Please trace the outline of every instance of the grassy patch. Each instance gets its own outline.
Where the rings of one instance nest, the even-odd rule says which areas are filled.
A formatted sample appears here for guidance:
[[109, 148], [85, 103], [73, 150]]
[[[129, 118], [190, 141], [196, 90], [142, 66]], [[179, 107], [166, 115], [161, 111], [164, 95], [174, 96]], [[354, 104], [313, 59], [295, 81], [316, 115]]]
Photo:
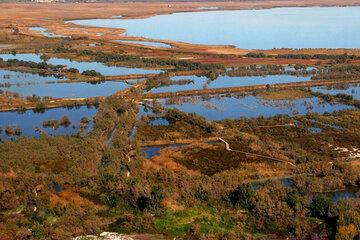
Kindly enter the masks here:
[[196, 224], [200, 226], [200, 233], [204, 233], [203, 234], [211, 232], [216, 233], [228, 233], [234, 226], [229, 216], [227, 216], [218, 212], [214, 209], [209, 207], [204, 207], [196, 206], [185, 210], [177, 211], [167, 211], [161, 216], [155, 220], [155, 229], [160, 233], [172, 236], [180, 236], [188, 233], [193, 225]]

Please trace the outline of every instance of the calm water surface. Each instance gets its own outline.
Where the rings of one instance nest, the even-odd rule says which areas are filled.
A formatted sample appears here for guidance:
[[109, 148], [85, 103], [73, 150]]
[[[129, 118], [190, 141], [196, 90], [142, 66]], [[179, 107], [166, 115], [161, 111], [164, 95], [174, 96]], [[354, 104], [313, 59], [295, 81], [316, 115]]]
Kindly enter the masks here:
[[0, 69], [0, 84], [8, 83], [12, 84], [29, 85], [27, 84], [43, 83], [57, 81], [61, 78], [59, 78], [52, 76], [43, 76], [39, 74], [35, 73], [25, 73], [7, 70], [4, 70]]
[[56, 33], [49, 32], [47, 28], [39, 27], [30, 27], [29, 30], [36, 31], [37, 31], [41, 34], [46, 37], [53, 38], [62, 38], [67, 36], [62, 35], [54, 34]]
[[38, 74], [23, 73], [5, 70], [0, 70], [0, 90], [14, 92], [18, 93], [23, 96], [30, 96], [34, 94], [41, 97], [47, 96], [55, 98], [85, 98], [101, 96], [108, 96], [131, 86], [123, 81], [107, 81], [95, 84], [95, 83], [78, 82], [68, 83], [53, 83], [60, 79], [52, 76], [42, 76]]
[[12, 92], [16, 92], [23, 96], [31, 96], [34, 94], [41, 97], [45, 97], [46, 96], [54, 98], [86, 98], [104, 96], [109, 96], [119, 91], [126, 89], [131, 86], [121, 81], [106, 81], [97, 84], [93, 84], [84, 82], [62, 83], [35, 84], [23, 85], [12, 85], [3, 89]]
[[171, 48], [171, 46], [167, 44], [159, 42], [140, 41], [121, 40], [116, 40], [116, 42], [121, 43], [129, 43], [142, 45], [147, 46], [153, 47], [166, 48]]
[[347, 199], [355, 199], [359, 196], [358, 193], [360, 193], [360, 192], [359, 188], [354, 187], [350, 187], [345, 190], [331, 193], [327, 193], [326, 195], [331, 198], [331, 199], [333, 203], [337, 203], [339, 201]]
[[148, 146], [144, 147], [143, 149], [145, 153], [145, 156], [149, 159], [154, 158], [152, 157], [158, 156], [161, 149], [169, 147], [174, 148], [181, 147], [186, 145], [188, 144], [173, 144], [171, 145], [166, 145]]
[[349, 84], [351, 85], [336, 86], [332, 86], [314, 87], [310, 89], [315, 92], [319, 92], [325, 94], [329, 94], [333, 95], [340, 94], [345, 94], [353, 96], [354, 99], [360, 100], [360, 84]]
[[[129, 80], [127, 84], [125, 81], [108, 81], [95, 84], [82, 82], [66, 83], [56, 83], [46, 84], [46, 82], [52, 82], [60, 79], [53, 77], [44, 77], [37, 74], [22, 73], [13, 71], [0, 70], [0, 89], [13, 92], [16, 92], [23, 96], [29, 96], [35, 94], [40, 97], [49, 96], [55, 98], [84, 98], [102, 96], [108, 96], [129, 87], [134, 83], [139, 79]], [[69, 68], [73, 67], [79, 69], [80, 72], [87, 70], [95, 70], [106, 76], [134, 74], [140, 74], [157, 73], [160, 71], [134, 68], [118, 67], [112, 67], [96, 62], [79, 62], [61, 58], [50, 58], [47, 62], [54, 65], [65, 65]], [[32, 54], [18, 54], [14, 55], [10, 54], [0, 54], [0, 58], [6, 60], [13, 59], [24, 60], [22, 61], [42, 62], [40, 55]]]
[[[125, 75], [134, 74], [148, 74], [159, 73], [159, 70], [155, 70], [136, 68], [132, 68], [112, 66], [107, 66], [99, 62], [80, 62], [68, 59], [60, 58], [50, 58], [47, 63], [55, 65], [65, 65], [69, 68], [75, 68], [82, 72], [86, 70], [95, 70], [105, 76]], [[0, 58], [5, 59], [3, 60], [16, 59], [26, 61], [30, 61], [38, 63], [44, 61], [40, 59], [40, 55], [32, 54], [15, 54], [17, 55], [9, 54], [0, 54]]]
[[182, 85], [175, 85], [164, 86], [156, 88], [151, 89], [150, 92], [154, 93], [169, 92], [174, 92], [188, 90], [197, 90], [207, 88], [221, 88], [234, 87], [249, 86], [269, 84], [271, 85], [274, 84], [309, 81], [311, 77], [309, 75], [308, 77], [289, 75], [280, 75], [258, 76], [249, 76], [233, 77], [220, 75], [218, 78], [212, 81], [204, 76], [199, 76], [192, 75], [188, 76], [175, 76], [169, 79], [174, 81], [185, 80], [192, 80], [193, 82], [188, 84]]
[[246, 118], [265, 116], [263, 117], [268, 117], [280, 114], [286, 114], [291, 116], [295, 114], [303, 115], [312, 112], [316, 112], [322, 114], [326, 112], [330, 113], [335, 111], [347, 109], [353, 109], [353, 107], [341, 104], [332, 104], [324, 102], [315, 97], [309, 98], [303, 98], [289, 101], [269, 100], [259, 99], [251, 95], [247, 95], [243, 96], [231, 96], [203, 97], [195, 97], [179, 98], [174, 101], [167, 99], [168, 100], [163, 99], [160, 101], [165, 107], [176, 108], [185, 112], [198, 114], [210, 120], [222, 120], [227, 118], [234, 119], [242, 117], [248, 117]]
[[123, 28], [127, 30], [126, 35], [147, 37], [153, 39], [182, 41], [190, 43], [209, 44], [234, 45], [239, 48], [254, 49], [293, 48], [360, 48], [360, 7], [317, 7], [299, 8], [277, 8], [261, 10], [243, 10], [178, 13], [166, 15], [161, 15], [143, 19], [103, 19], [75, 20], [71, 22], [76, 24], [101, 27]]
[[[79, 125], [82, 117], [86, 117], [91, 120], [96, 113], [96, 109], [97, 108], [93, 107], [82, 106], [77, 108], [59, 108], [49, 109], [42, 113], [37, 113], [32, 110], [27, 110], [23, 112], [17, 112], [13, 111], [9, 112], [0, 112], [0, 126], [3, 130], [0, 134], [0, 138], [5, 139], [10, 139], [6, 135], [5, 130], [6, 126], [12, 126], [15, 128], [20, 128], [22, 131], [22, 136], [37, 137], [41, 134], [34, 130], [39, 127], [50, 135], [68, 135], [77, 133], [79, 130]], [[60, 127], [56, 129], [50, 128], [43, 128], [42, 124], [46, 120], [54, 119], [59, 120], [64, 116], [68, 116], [71, 121], [71, 125], [68, 127]], [[90, 122], [87, 128], [87, 132], [91, 130], [93, 125], [93, 121]]]
[[150, 121], [149, 122], [148, 124], [154, 126], [168, 126], [170, 124], [167, 119], [163, 118], [156, 118]]

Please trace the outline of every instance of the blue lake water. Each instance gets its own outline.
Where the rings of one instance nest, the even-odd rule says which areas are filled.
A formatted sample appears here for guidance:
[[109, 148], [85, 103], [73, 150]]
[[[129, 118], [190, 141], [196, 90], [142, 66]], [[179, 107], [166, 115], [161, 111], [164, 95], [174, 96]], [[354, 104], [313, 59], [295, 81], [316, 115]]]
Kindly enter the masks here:
[[174, 148], [181, 147], [186, 145], [188, 144], [173, 144], [171, 145], [166, 145], [148, 146], [144, 147], [143, 149], [145, 153], [145, 156], [149, 159], [154, 158], [152, 157], [158, 156], [161, 149], [169, 147]]
[[245, 117], [250, 118], [263, 116], [268, 117], [280, 114], [286, 114], [291, 116], [295, 114], [303, 115], [312, 112], [316, 112], [322, 114], [326, 112], [330, 113], [335, 111], [354, 108], [351, 106], [340, 104], [332, 104], [322, 101], [315, 97], [309, 98], [304, 98], [286, 101], [259, 99], [252, 95], [245, 95], [243, 96], [232, 96], [202, 97], [190, 97], [178, 98], [174, 100], [164, 99], [160, 100], [164, 107], [176, 108], [185, 112], [198, 114], [210, 120], [222, 120], [228, 118], [233, 119], [241, 117]]
[[[159, 70], [144, 69], [138, 68], [133, 68], [113, 66], [107, 66], [99, 62], [80, 62], [68, 59], [60, 58], [50, 58], [47, 62], [48, 64], [59, 65], [65, 65], [69, 68], [75, 68], [82, 72], [86, 70], [95, 70], [105, 76], [125, 75], [134, 74], [148, 74], [159, 73]], [[17, 55], [9, 54], [0, 54], [0, 58], [4, 60], [15, 59], [26, 61], [30, 61], [38, 63], [44, 61], [40, 59], [40, 55], [34, 54], [15, 54]]]
[[121, 40], [116, 40], [116, 42], [121, 43], [126, 43], [142, 45], [147, 46], [153, 47], [166, 48], [171, 48], [171, 46], [167, 44], [159, 42], [140, 41]]
[[161, 149], [161, 147], [159, 146], [146, 146], [148, 147], [144, 147], [144, 151], [147, 158], [149, 159], [153, 158], [153, 157], [158, 155], [158, 154]]
[[309, 127], [308, 130], [309, 132], [314, 133], [318, 133], [322, 132], [322, 129], [317, 127]]
[[[77, 133], [79, 129], [80, 122], [82, 117], [86, 117], [91, 120], [96, 113], [96, 108], [92, 107], [82, 106], [77, 108], [57, 108], [49, 109], [42, 113], [37, 113], [32, 110], [27, 110], [23, 112], [17, 112], [13, 111], [7, 112], [0, 112], [0, 126], [2, 130], [0, 134], [0, 138], [5, 139], [9, 139], [5, 132], [5, 128], [8, 126], [12, 126], [15, 128], [20, 128], [22, 131], [22, 136], [36, 137], [40, 135], [39, 133], [34, 130], [37, 128], [41, 128], [50, 135], [68, 135]], [[67, 127], [60, 126], [60, 127], [56, 129], [50, 128], [43, 128], [42, 124], [46, 120], [54, 119], [59, 120], [64, 116], [68, 116], [71, 121], [71, 125]], [[90, 121], [86, 131], [91, 131], [93, 125], [93, 121]]]
[[174, 85], [164, 86], [156, 88], [151, 89], [150, 92], [155, 93], [168, 92], [172, 92], [188, 90], [197, 90], [207, 88], [221, 88], [234, 87], [249, 86], [271, 84], [269, 85], [275, 84], [296, 82], [300, 82], [309, 81], [311, 77], [310, 76], [304, 77], [305, 76], [283, 75], [255, 76], [249, 76], [233, 77], [220, 75], [218, 78], [212, 81], [207, 78], [208, 77], [191, 75], [189, 76], [174, 76], [169, 79], [174, 81], [185, 80], [192, 80], [193, 82], [188, 84], [182, 85]]
[[340, 191], [331, 193], [327, 193], [326, 195], [331, 198], [331, 199], [333, 203], [337, 203], [339, 201], [347, 199], [356, 199], [358, 195], [359, 189], [360, 188], [356, 188], [352, 187], [353, 188], [349, 188], [343, 191]]
[[39, 27], [31, 27], [28, 29], [32, 31], [36, 31], [38, 32], [44, 36], [51, 38], [56, 38], [67, 37], [63, 35], [59, 35], [48, 31], [47, 28]]
[[278, 8], [259, 10], [242, 10], [198, 12], [189, 12], [155, 16], [143, 19], [99, 19], [75, 20], [70, 22], [80, 25], [126, 29], [126, 35], [146, 37], [154, 39], [182, 41], [190, 43], [224, 45], [233, 45], [240, 48], [253, 49], [294, 48], [360, 48], [360, 7], [313, 7], [307, 8], [295, 7], [293, 8]]
[[17, 84], [24, 85], [38, 83], [44, 83], [53, 81], [57, 81], [60, 79], [59, 78], [52, 76], [42, 76], [36, 73], [25, 73], [7, 70], [1, 70], [0, 68], [0, 84], [8, 83], [13, 84]]
[[118, 91], [126, 89], [131, 86], [121, 81], [106, 81], [97, 84], [93, 84], [84, 82], [62, 83], [41, 84], [17, 85], [12, 85], [9, 87], [4, 88], [0, 88], [1, 89], [12, 92], [16, 92], [23, 96], [31, 96], [34, 94], [41, 97], [45, 97], [46, 96], [54, 98], [86, 98], [104, 96], [110, 96]]
[[83, 82], [63, 83], [46, 83], [57, 81], [60, 79], [49, 75], [45, 77], [38, 74], [24, 73], [5, 70], [0, 70], [0, 90], [19, 93], [22, 97], [30, 96], [34, 94], [41, 97], [48, 96], [54, 98], [85, 98], [101, 96], [108, 96], [132, 86], [123, 81], [107, 81], [95, 84]]
[[319, 92], [325, 94], [329, 94], [333, 95], [340, 94], [345, 94], [353, 96], [354, 99], [360, 100], [360, 84], [348, 84], [344, 85], [332, 86], [328, 86], [314, 87], [310, 89], [315, 92]]
[[150, 121], [149, 122], [148, 124], [154, 126], [168, 126], [169, 124], [168, 120], [164, 118], [156, 118]]
[[150, 115], [154, 114], [153, 110], [149, 107], [145, 106], [147, 105], [140, 104], [139, 107], [138, 114], [137, 112], [137, 117], [140, 118], [143, 116]]

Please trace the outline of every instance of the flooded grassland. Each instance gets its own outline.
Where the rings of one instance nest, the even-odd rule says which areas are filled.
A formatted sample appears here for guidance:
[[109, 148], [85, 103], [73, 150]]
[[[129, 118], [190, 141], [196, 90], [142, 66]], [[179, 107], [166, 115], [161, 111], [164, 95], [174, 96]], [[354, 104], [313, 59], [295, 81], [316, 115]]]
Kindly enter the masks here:
[[277, 238], [355, 239], [358, 235], [360, 166], [360, 55], [357, 23], [360, 9], [356, 0], [341, 3], [349, 7], [333, 7], [338, 1], [314, 1], [303, 2], [287, 1], [274, 3], [269, 1], [190, 3], [38, 4], [7, 4], [0, 8], [0, 167], [0, 239], [71, 239], [88, 235], [117, 236], [133, 239], [262, 239]]

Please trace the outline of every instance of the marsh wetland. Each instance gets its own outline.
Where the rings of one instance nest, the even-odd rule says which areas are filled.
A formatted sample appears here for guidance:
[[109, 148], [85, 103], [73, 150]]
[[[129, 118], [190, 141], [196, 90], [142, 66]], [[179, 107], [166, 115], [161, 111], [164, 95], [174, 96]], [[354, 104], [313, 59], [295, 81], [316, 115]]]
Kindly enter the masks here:
[[330, 0], [298, 3], [294, 1], [273, 2], [262, 0], [241, 2], [123, 3], [73, 3], [54, 4], [0, 3], [0, 53], [0, 239], [102, 239], [99, 234], [125, 237], [130, 240], [185, 239], [357, 239], [360, 235], [360, 55], [359, 1], [344, 1], [344, 8]]

